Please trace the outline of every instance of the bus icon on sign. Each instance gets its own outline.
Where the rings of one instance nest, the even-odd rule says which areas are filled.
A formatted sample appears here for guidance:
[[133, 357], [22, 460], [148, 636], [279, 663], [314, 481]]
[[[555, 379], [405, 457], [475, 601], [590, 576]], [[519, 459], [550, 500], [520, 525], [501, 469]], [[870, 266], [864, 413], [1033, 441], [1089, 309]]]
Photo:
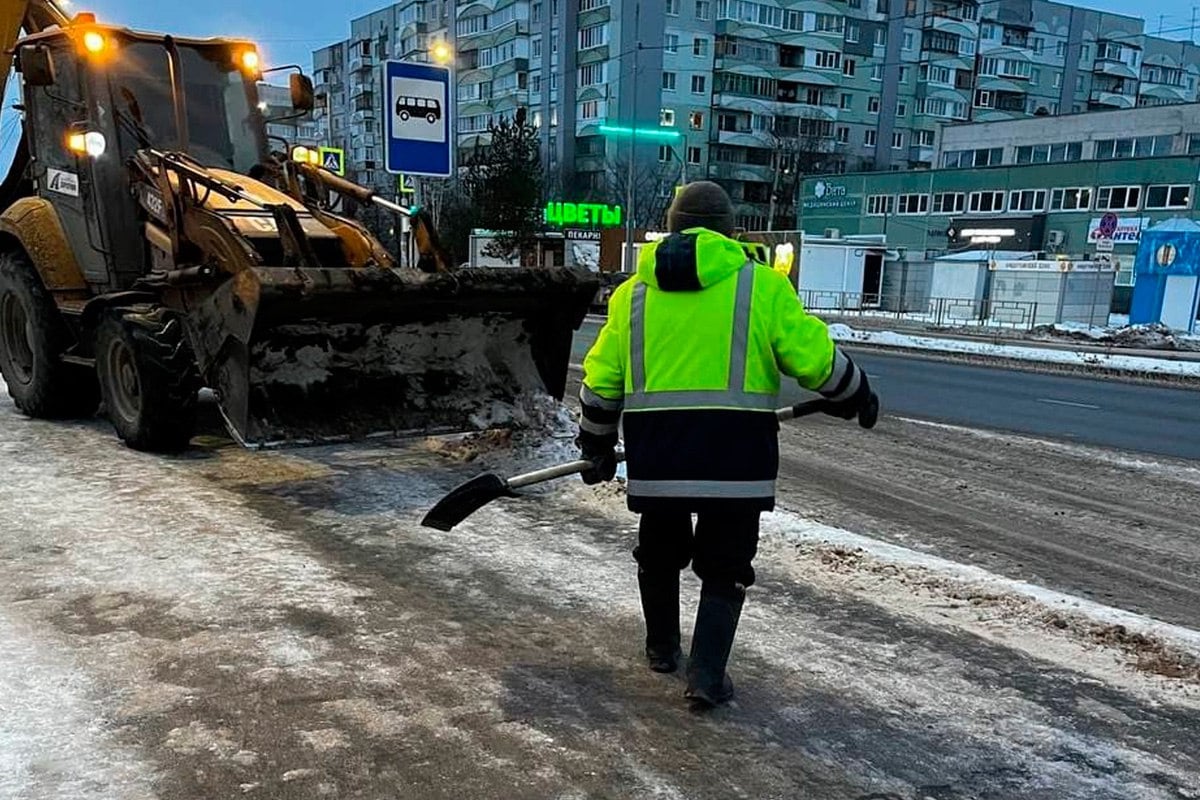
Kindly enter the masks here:
[[436, 124], [442, 117], [442, 108], [439, 100], [423, 97], [401, 96], [396, 99], [396, 115], [404, 122], [408, 122], [412, 117], [423, 118], [430, 124]]

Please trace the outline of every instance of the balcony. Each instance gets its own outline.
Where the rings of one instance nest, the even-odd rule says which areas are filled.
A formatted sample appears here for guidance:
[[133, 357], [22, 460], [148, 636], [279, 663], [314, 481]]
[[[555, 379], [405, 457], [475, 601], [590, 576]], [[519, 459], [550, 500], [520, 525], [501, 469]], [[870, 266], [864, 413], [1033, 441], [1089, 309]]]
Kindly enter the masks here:
[[974, 40], [978, 35], [978, 23], [949, 14], [941, 14], [934, 12], [926, 17], [924, 27], [925, 31], [933, 31]]
[[707, 177], [711, 179], [760, 182], [772, 178], [770, 165], [760, 165], [745, 163], [709, 162], [707, 169]]
[[1113, 78], [1127, 78], [1131, 80], [1137, 80], [1138, 75], [1137, 70], [1122, 61], [1115, 61], [1111, 59], [1105, 59], [1102, 61], [1097, 61], [1096, 66], [1092, 68], [1092, 74], [1097, 75], [1107, 75]]
[[375, 66], [376, 61], [373, 55], [364, 55], [360, 53], [352, 58], [349, 63], [349, 72], [355, 74], [370, 70]]
[[1128, 94], [1120, 92], [1099, 90], [1093, 90], [1089, 97], [1089, 105], [1097, 108], [1130, 109], [1136, 107], [1136, 94]]
[[1192, 102], [1193, 98], [1184, 86], [1151, 82], [1143, 80], [1140, 86], [1139, 94], [1151, 98], [1163, 104], [1168, 104]]

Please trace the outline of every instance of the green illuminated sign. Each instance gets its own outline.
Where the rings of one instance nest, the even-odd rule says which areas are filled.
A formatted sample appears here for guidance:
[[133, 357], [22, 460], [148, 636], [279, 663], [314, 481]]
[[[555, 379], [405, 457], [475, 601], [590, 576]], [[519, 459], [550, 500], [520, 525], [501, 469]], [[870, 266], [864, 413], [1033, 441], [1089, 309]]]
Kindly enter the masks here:
[[622, 224], [622, 206], [610, 206], [605, 204], [552, 202], [547, 204], [544, 211], [544, 217], [547, 224], [561, 227], [574, 226], [617, 227]]
[[683, 136], [679, 132], [666, 128], [638, 128], [627, 126], [601, 125], [599, 129], [602, 134], [666, 140], [671, 141], [677, 141]]

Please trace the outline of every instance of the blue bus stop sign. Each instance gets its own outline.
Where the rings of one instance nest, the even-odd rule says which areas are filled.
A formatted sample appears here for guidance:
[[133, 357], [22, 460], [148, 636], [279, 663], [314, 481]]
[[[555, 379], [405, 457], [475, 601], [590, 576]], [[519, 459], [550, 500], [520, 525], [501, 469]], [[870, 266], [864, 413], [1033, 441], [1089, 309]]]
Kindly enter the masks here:
[[387, 60], [384, 71], [384, 129], [387, 135], [385, 167], [389, 173], [443, 177], [451, 176], [453, 169], [453, 107], [450, 68], [441, 66]]

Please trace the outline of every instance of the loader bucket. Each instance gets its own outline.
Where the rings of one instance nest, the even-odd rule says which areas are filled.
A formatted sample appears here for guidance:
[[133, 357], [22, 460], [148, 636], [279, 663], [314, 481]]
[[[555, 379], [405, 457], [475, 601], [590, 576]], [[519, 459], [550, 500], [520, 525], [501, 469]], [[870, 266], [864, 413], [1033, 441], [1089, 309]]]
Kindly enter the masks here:
[[434, 274], [392, 270], [253, 268], [237, 274], [198, 304], [190, 304], [189, 327], [201, 370], [216, 393], [223, 416], [234, 438], [248, 446], [316, 443], [373, 436], [452, 432], [520, 424], [539, 399], [563, 397], [574, 334], [599, 286], [589, 274], [565, 269], [486, 269]]

